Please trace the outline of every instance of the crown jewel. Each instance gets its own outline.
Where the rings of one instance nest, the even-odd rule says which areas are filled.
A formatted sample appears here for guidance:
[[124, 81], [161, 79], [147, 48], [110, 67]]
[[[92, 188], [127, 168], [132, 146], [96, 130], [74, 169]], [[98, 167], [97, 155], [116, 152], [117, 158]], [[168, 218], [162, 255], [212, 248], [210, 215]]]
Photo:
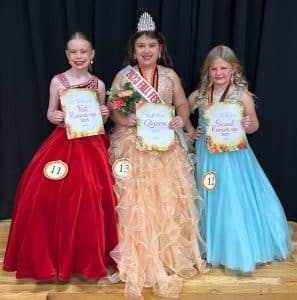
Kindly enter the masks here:
[[155, 31], [155, 24], [151, 16], [146, 12], [145, 12], [140, 16], [139, 21], [137, 26], [137, 30], [138, 32], [143, 31]]

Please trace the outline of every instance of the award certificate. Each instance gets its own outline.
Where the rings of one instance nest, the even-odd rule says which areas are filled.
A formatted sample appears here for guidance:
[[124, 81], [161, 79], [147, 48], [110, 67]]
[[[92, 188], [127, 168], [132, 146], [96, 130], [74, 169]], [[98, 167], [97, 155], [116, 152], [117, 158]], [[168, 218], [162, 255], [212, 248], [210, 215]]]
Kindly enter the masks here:
[[92, 89], [84, 88], [74, 88], [72, 89], [66, 89], [60, 91], [60, 96], [62, 108], [66, 115], [65, 118], [65, 124], [67, 136], [68, 139], [80, 138], [83, 137], [96, 135], [104, 133], [104, 126], [101, 114], [96, 92]]
[[174, 115], [174, 110], [172, 106], [165, 104], [158, 103], [141, 102], [137, 102], [136, 105], [137, 129], [136, 149], [143, 151], [151, 150], [166, 151], [172, 147], [174, 147], [174, 130], [169, 128], [169, 122], [173, 119]]
[[215, 103], [208, 106], [205, 109], [206, 130], [208, 150], [213, 153], [222, 152], [234, 151], [241, 150], [247, 148], [247, 140], [246, 136], [245, 131], [241, 122], [243, 117], [243, 107], [241, 103], [232, 103], [218, 102], [220, 103]]

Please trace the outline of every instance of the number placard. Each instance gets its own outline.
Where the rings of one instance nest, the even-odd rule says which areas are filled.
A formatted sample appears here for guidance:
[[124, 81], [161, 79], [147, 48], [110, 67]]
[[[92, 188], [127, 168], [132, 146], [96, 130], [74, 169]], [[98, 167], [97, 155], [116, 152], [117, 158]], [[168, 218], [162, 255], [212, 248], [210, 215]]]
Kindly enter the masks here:
[[202, 178], [202, 184], [203, 188], [204, 188], [210, 191], [214, 190], [216, 186], [216, 174], [213, 172], [208, 172], [204, 174]]
[[112, 166], [114, 176], [118, 178], [127, 178], [131, 176], [132, 175], [133, 167], [132, 163], [129, 159], [123, 158], [116, 160], [113, 164], [113, 168]]
[[65, 178], [68, 173], [68, 165], [64, 162], [60, 160], [56, 160], [58, 161], [51, 161], [49, 162], [44, 166], [43, 173], [46, 178], [53, 180], [60, 180], [64, 178]]

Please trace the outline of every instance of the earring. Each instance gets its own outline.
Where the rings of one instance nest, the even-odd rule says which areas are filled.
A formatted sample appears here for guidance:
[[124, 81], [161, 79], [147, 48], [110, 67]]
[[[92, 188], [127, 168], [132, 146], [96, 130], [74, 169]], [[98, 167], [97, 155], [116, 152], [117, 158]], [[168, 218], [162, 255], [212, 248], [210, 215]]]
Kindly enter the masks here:
[[159, 52], [159, 54], [158, 58], [161, 59], [161, 52]]
[[230, 80], [232, 84], [234, 81], [234, 74], [232, 74]]
[[92, 61], [91, 59], [90, 64], [93, 64], [93, 60]]

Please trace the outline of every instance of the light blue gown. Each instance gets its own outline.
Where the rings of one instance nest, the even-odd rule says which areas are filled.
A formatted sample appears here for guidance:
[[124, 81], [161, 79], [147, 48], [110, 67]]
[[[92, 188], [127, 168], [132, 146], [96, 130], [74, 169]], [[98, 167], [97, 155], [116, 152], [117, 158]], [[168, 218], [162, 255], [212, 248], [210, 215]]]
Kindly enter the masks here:
[[[196, 172], [198, 189], [205, 202], [205, 223], [199, 225], [207, 244], [206, 259], [214, 266], [224, 265], [226, 269], [242, 272], [252, 272], [258, 264], [285, 259], [290, 255], [291, 247], [291, 230], [288, 225], [284, 211], [276, 194], [267, 177], [258, 162], [250, 146], [246, 149], [230, 152], [210, 153], [207, 148], [205, 134], [196, 140]], [[203, 175], [207, 172], [216, 172], [216, 186], [214, 190], [206, 190], [201, 183]], [[207, 102], [207, 98], [199, 100], [199, 124], [205, 133], [204, 107]], [[238, 89], [232, 92], [225, 101], [238, 101], [242, 104], [242, 91]]]

